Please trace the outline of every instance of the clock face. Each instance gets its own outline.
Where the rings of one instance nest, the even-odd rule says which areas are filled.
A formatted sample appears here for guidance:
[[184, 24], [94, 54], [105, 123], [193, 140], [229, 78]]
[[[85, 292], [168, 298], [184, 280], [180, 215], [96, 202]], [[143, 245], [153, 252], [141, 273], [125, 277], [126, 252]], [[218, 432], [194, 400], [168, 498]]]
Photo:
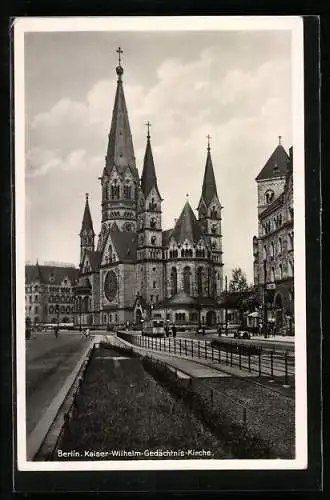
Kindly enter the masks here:
[[117, 277], [114, 271], [112, 270], [107, 273], [107, 274], [104, 281], [104, 292], [106, 297], [109, 302], [113, 301], [117, 293], [118, 287], [118, 282]]

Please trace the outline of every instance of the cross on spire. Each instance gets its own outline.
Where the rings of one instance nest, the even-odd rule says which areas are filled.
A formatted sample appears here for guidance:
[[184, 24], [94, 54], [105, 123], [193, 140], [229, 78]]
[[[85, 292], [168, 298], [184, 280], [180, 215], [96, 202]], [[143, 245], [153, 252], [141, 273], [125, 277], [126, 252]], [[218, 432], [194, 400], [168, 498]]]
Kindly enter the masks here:
[[189, 194], [187, 192], [186, 196], [187, 202], [189, 198]]
[[208, 146], [207, 147], [208, 151], [210, 151], [210, 141], [211, 137], [209, 133], [206, 137], [207, 137], [208, 142]]
[[118, 58], [119, 66], [121, 66], [121, 54], [123, 53], [123, 49], [122, 51], [121, 47], [117, 47], [119, 48], [115, 51], [118, 53]]
[[281, 145], [281, 141], [282, 137], [280, 134], [278, 137], [279, 141], [279, 145]]
[[147, 139], [150, 139], [150, 130], [151, 124], [149, 121], [145, 124], [147, 128]]
[[89, 193], [85, 193], [86, 201], [88, 201], [89, 195]]

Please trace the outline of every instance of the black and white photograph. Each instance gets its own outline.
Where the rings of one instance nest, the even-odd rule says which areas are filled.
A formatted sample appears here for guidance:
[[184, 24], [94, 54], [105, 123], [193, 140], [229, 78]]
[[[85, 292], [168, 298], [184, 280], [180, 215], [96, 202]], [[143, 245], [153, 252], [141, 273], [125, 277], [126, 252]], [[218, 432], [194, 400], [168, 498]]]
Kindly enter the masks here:
[[14, 26], [15, 126], [17, 463], [19, 471], [150, 470], [306, 469], [307, 464], [306, 326], [303, 29], [301, 17], [244, 17], [16, 18]]

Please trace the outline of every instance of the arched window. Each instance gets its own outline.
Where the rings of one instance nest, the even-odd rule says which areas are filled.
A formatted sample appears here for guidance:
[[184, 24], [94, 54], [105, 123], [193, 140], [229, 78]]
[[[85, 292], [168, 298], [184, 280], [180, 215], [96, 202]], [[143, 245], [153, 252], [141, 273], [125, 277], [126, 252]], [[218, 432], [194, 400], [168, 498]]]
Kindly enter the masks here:
[[191, 291], [191, 274], [190, 267], [188, 266], [184, 268], [183, 273], [183, 284], [184, 292], [189, 295], [190, 295]]
[[278, 255], [281, 255], [282, 253], [282, 240], [280, 237], [278, 240]]
[[171, 271], [171, 294], [172, 296], [177, 294], [177, 271], [175, 267], [173, 267]]
[[185, 252], [183, 248], [181, 251], [181, 256], [182, 258], [185, 257]]
[[124, 199], [131, 199], [132, 190], [130, 185], [126, 184], [125, 186], [124, 184], [124, 194], [123, 192]]
[[112, 247], [112, 245], [110, 244], [108, 248], [108, 256], [109, 262], [112, 262], [112, 250], [113, 252]]
[[270, 247], [270, 253], [272, 259], [274, 256], [274, 243], [272, 240]]
[[201, 267], [199, 267], [197, 271], [197, 291], [198, 295], [202, 296], [203, 294], [203, 268]]
[[208, 268], [208, 296], [210, 297], [212, 296], [213, 288], [212, 272], [211, 268]]
[[283, 268], [281, 263], [279, 266], [279, 279], [281, 280], [283, 277]]
[[263, 247], [263, 260], [266, 260], [267, 258], [267, 248], [265, 244]]
[[275, 280], [275, 271], [273, 266], [271, 269], [271, 282], [274, 282]]
[[293, 277], [294, 273], [294, 266], [292, 261], [290, 259], [288, 262], [289, 277]]
[[272, 202], [274, 198], [274, 191], [270, 190], [267, 190], [265, 194], [265, 203], [268, 204]]

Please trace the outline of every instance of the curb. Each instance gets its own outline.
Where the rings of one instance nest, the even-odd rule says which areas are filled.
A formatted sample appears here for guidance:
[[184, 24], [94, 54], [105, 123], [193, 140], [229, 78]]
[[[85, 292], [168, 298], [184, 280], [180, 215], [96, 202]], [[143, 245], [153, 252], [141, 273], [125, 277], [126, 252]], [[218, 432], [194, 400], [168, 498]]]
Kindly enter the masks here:
[[27, 439], [27, 460], [29, 461], [33, 460], [40, 448], [56, 417], [80, 370], [84, 362], [87, 358], [93, 346], [94, 342], [90, 342], [88, 346], [83, 353], [72, 372], [67, 378], [64, 384], [55, 397], [52, 402]]

